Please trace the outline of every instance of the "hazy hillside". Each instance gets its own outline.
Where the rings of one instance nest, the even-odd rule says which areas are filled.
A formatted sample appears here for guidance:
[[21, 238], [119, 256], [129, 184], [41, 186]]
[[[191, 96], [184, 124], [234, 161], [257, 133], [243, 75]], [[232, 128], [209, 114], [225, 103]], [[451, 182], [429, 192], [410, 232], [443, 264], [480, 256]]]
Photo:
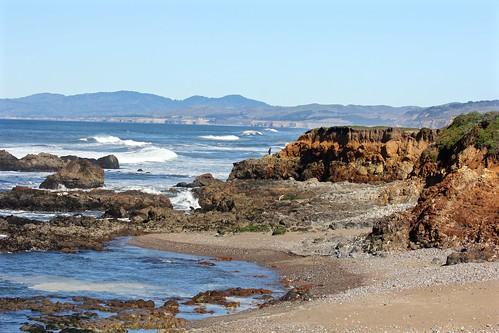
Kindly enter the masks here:
[[288, 107], [272, 106], [260, 101], [249, 99], [239, 95], [230, 95], [218, 98], [212, 98], [201, 96], [193, 96], [183, 100], [175, 100], [161, 96], [130, 91], [117, 91], [82, 94], [67, 96], [59, 94], [43, 93], [20, 98], [8, 99], [0, 99], [0, 118], [46, 118], [69, 119], [89, 119], [116, 120], [122, 118], [160, 118], [169, 121], [182, 121], [186, 119], [199, 118], [208, 123], [229, 124], [266, 124], [275, 122], [281, 126], [302, 126], [335, 125], [386, 125], [420, 127], [441, 127], [449, 123], [452, 118], [459, 114], [472, 111], [485, 112], [499, 109], [499, 100], [461, 103], [452, 103], [425, 108], [414, 106], [395, 107], [384, 105], [332, 105], [312, 104]]

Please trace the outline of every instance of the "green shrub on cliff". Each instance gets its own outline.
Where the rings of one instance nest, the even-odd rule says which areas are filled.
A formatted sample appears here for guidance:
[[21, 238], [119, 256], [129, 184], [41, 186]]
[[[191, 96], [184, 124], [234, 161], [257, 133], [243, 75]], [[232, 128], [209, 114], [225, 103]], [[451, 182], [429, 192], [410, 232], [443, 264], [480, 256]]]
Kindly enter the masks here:
[[463, 138], [469, 134], [472, 134], [472, 142], [479, 148], [486, 147], [493, 153], [497, 152], [499, 147], [499, 112], [479, 113], [474, 112], [461, 115], [455, 118], [451, 125], [444, 129], [439, 137], [437, 144], [441, 151], [449, 151]]

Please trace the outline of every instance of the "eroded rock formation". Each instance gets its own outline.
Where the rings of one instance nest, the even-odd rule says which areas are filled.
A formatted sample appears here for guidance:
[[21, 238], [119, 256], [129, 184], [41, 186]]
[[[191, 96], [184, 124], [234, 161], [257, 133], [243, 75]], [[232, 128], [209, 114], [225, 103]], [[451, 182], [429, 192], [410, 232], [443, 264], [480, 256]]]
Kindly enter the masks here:
[[[499, 243], [499, 221], [498, 178], [499, 164], [497, 128], [499, 119], [499, 112], [467, 119], [472, 116], [462, 116], [468, 123], [459, 118], [444, 131], [438, 143], [438, 149], [433, 148], [422, 155], [421, 166], [417, 173], [425, 179], [426, 185], [416, 205], [413, 209], [402, 214], [396, 214], [385, 220], [379, 221], [374, 227], [369, 239], [368, 248], [379, 249], [430, 247], [471, 247], [483, 249], [485, 253], [498, 253]], [[426, 158], [431, 155], [435, 158]]]
[[421, 154], [428, 146], [434, 142], [438, 131], [425, 129], [417, 131], [394, 128], [379, 129], [370, 128], [332, 127], [310, 130], [276, 154], [259, 159], [250, 159], [235, 164], [229, 179], [286, 179], [291, 177], [300, 180], [315, 178], [321, 181], [339, 181], [366, 182], [389, 181], [406, 179], [418, 166]]

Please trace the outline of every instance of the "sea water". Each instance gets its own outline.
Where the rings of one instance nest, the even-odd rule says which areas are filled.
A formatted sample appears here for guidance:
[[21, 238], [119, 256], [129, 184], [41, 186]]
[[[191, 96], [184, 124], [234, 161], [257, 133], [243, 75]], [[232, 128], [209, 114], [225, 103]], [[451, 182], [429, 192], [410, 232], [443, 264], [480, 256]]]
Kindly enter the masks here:
[[[67, 122], [18, 120], [0, 120], [0, 147], [20, 158], [30, 153], [46, 152], [61, 156], [66, 155], [95, 158], [110, 154], [116, 155], [120, 162], [120, 170], [105, 170], [105, 187], [117, 191], [133, 189], [151, 193], [162, 193], [170, 195], [174, 208], [186, 210], [197, 207], [197, 202], [190, 192], [183, 191], [170, 193], [169, 189], [178, 182], [191, 181], [194, 176], [208, 172], [223, 180], [229, 175], [233, 162], [249, 158], [258, 158], [267, 153], [269, 146], [275, 152], [299, 135], [304, 130], [296, 129], [254, 129], [242, 127], [120, 123]], [[232, 261], [217, 261], [215, 266], [205, 266], [198, 264], [202, 257], [145, 249], [128, 245], [125, 238], [112, 241], [104, 252], [84, 251], [73, 254], [54, 252], [36, 252], [0, 254], [0, 297], [28, 297], [40, 295], [49, 295], [64, 299], [77, 295], [104, 298], [132, 299], [136, 298], [151, 299], [159, 304], [172, 297], [188, 298], [202, 291], [235, 287], [272, 289], [278, 296], [283, 290], [275, 273], [252, 263]], [[9, 190], [14, 186], [20, 185], [36, 188], [49, 173], [0, 171], [0, 190]], [[28, 312], [0, 313], [0, 332], [17, 332], [20, 324], [27, 321]], [[0, 215], [14, 215], [48, 222], [55, 212], [39, 212], [0, 210]], [[187, 307], [182, 307], [179, 316], [188, 319], [199, 319], [209, 314], [195, 314]], [[242, 300], [242, 309], [252, 306], [255, 299]], [[89, 211], [85, 212], [69, 212], [99, 217], [100, 212]], [[213, 306], [216, 315], [224, 314], [227, 310]]]

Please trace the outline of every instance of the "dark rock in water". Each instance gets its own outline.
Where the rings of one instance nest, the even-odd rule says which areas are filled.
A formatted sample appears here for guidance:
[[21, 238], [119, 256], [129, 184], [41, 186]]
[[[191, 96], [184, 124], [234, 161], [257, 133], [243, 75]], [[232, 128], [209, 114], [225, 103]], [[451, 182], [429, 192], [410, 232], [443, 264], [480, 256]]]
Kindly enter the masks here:
[[182, 187], [193, 188], [207, 186], [217, 184], [223, 184], [223, 181], [220, 180], [213, 177], [212, 173], [207, 173], [197, 176], [191, 183], [181, 182], [177, 184], [176, 183], [176, 187]]
[[7, 209], [41, 211], [54, 211], [59, 212], [91, 210], [106, 211], [106, 216], [119, 218], [126, 217], [130, 217], [146, 208], [151, 208], [172, 209], [171, 201], [163, 195], [150, 194], [138, 191], [132, 191], [116, 192], [109, 190], [97, 189], [89, 191], [54, 192], [21, 187], [15, 187], [12, 191], [0, 192], [0, 209]]
[[73, 297], [72, 302], [54, 301], [49, 297], [39, 296], [30, 298], [0, 298], [0, 311], [32, 311], [40, 314], [29, 316], [30, 322], [22, 325], [20, 329], [25, 332], [40, 333], [58, 332], [63, 333], [88, 333], [99, 332], [126, 333], [129, 329], [144, 330], [157, 330], [163, 332], [185, 332], [182, 328], [186, 326], [186, 320], [174, 317], [178, 311], [178, 303], [173, 301], [164, 306], [156, 308], [153, 301], [137, 300], [106, 300], [87, 297]]
[[71, 155], [59, 157], [58, 156], [46, 153], [33, 154], [29, 154], [20, 159], [17, 158], [11, 154], [4, 150], [0, 150], [0, 171], [11, 171], [34, 172], [47, 172], [58, 171], [65, 167], [68, 163], [79, 159], [83, 159], [91, 162], [105, 169], [119, 169], [119, 162], [116, 156], [112, 155], [108, 155], [97, 159], [87, 159]]
[[87, 160], [82, 159], [78, 159], [68, 163], [65, 167], [55, 174], [48, 176], [44, 182], [40, 186], [40, 188], [51, 189], [58, 189], [62, 185], [68, 188], [82, 188], [84, 189], [100, 187], [104, 185], [104, 172], [102, 168], [95, 164]]
[[44, 153], [37, 154], [31, 154], [27, 155], [19, 160], [22, 166], [22, 171], [53, 171], [61, 169], [65, 164], [58, 156], [50, 154]]
[[101, 168], [106, 169], [119, 169], [120, 167], [118, 159], [115, 155], [108, 155], [97, 159], [97, 163]]
[[102, 157], [98, 159], [88, 158], [83, 158], [76, 156], [72, 155], [69, 155], [65, 156], [61, 156], [61, 159], [67, 163], [73, 161], [80, 159], [83, 159], [91, 162], [99, 166], [104, 169], [119, 169], [120, 167], [119, 162], [116, 156], [114, 155], [107, 155]]
[[18, 160], [16, 157], [4, 150], [0, 150], [0, 170], [5, 171], [23, 171], [27, 172], [32, 171], [56, 171], [60, 169], [64, 166], [65, 162], [55, 155], [43, 153], [37, 154], [30, 154]]
[[144, 170], [140, 168], [136, 170], [138, 171], [136, 172], [143, 172]]
[[16, 171], [20, 169], [20, 164], [18, 159], [14, 156], [8, 152], [4, 150], [0, 150], [0, 170], [3, 171]]

